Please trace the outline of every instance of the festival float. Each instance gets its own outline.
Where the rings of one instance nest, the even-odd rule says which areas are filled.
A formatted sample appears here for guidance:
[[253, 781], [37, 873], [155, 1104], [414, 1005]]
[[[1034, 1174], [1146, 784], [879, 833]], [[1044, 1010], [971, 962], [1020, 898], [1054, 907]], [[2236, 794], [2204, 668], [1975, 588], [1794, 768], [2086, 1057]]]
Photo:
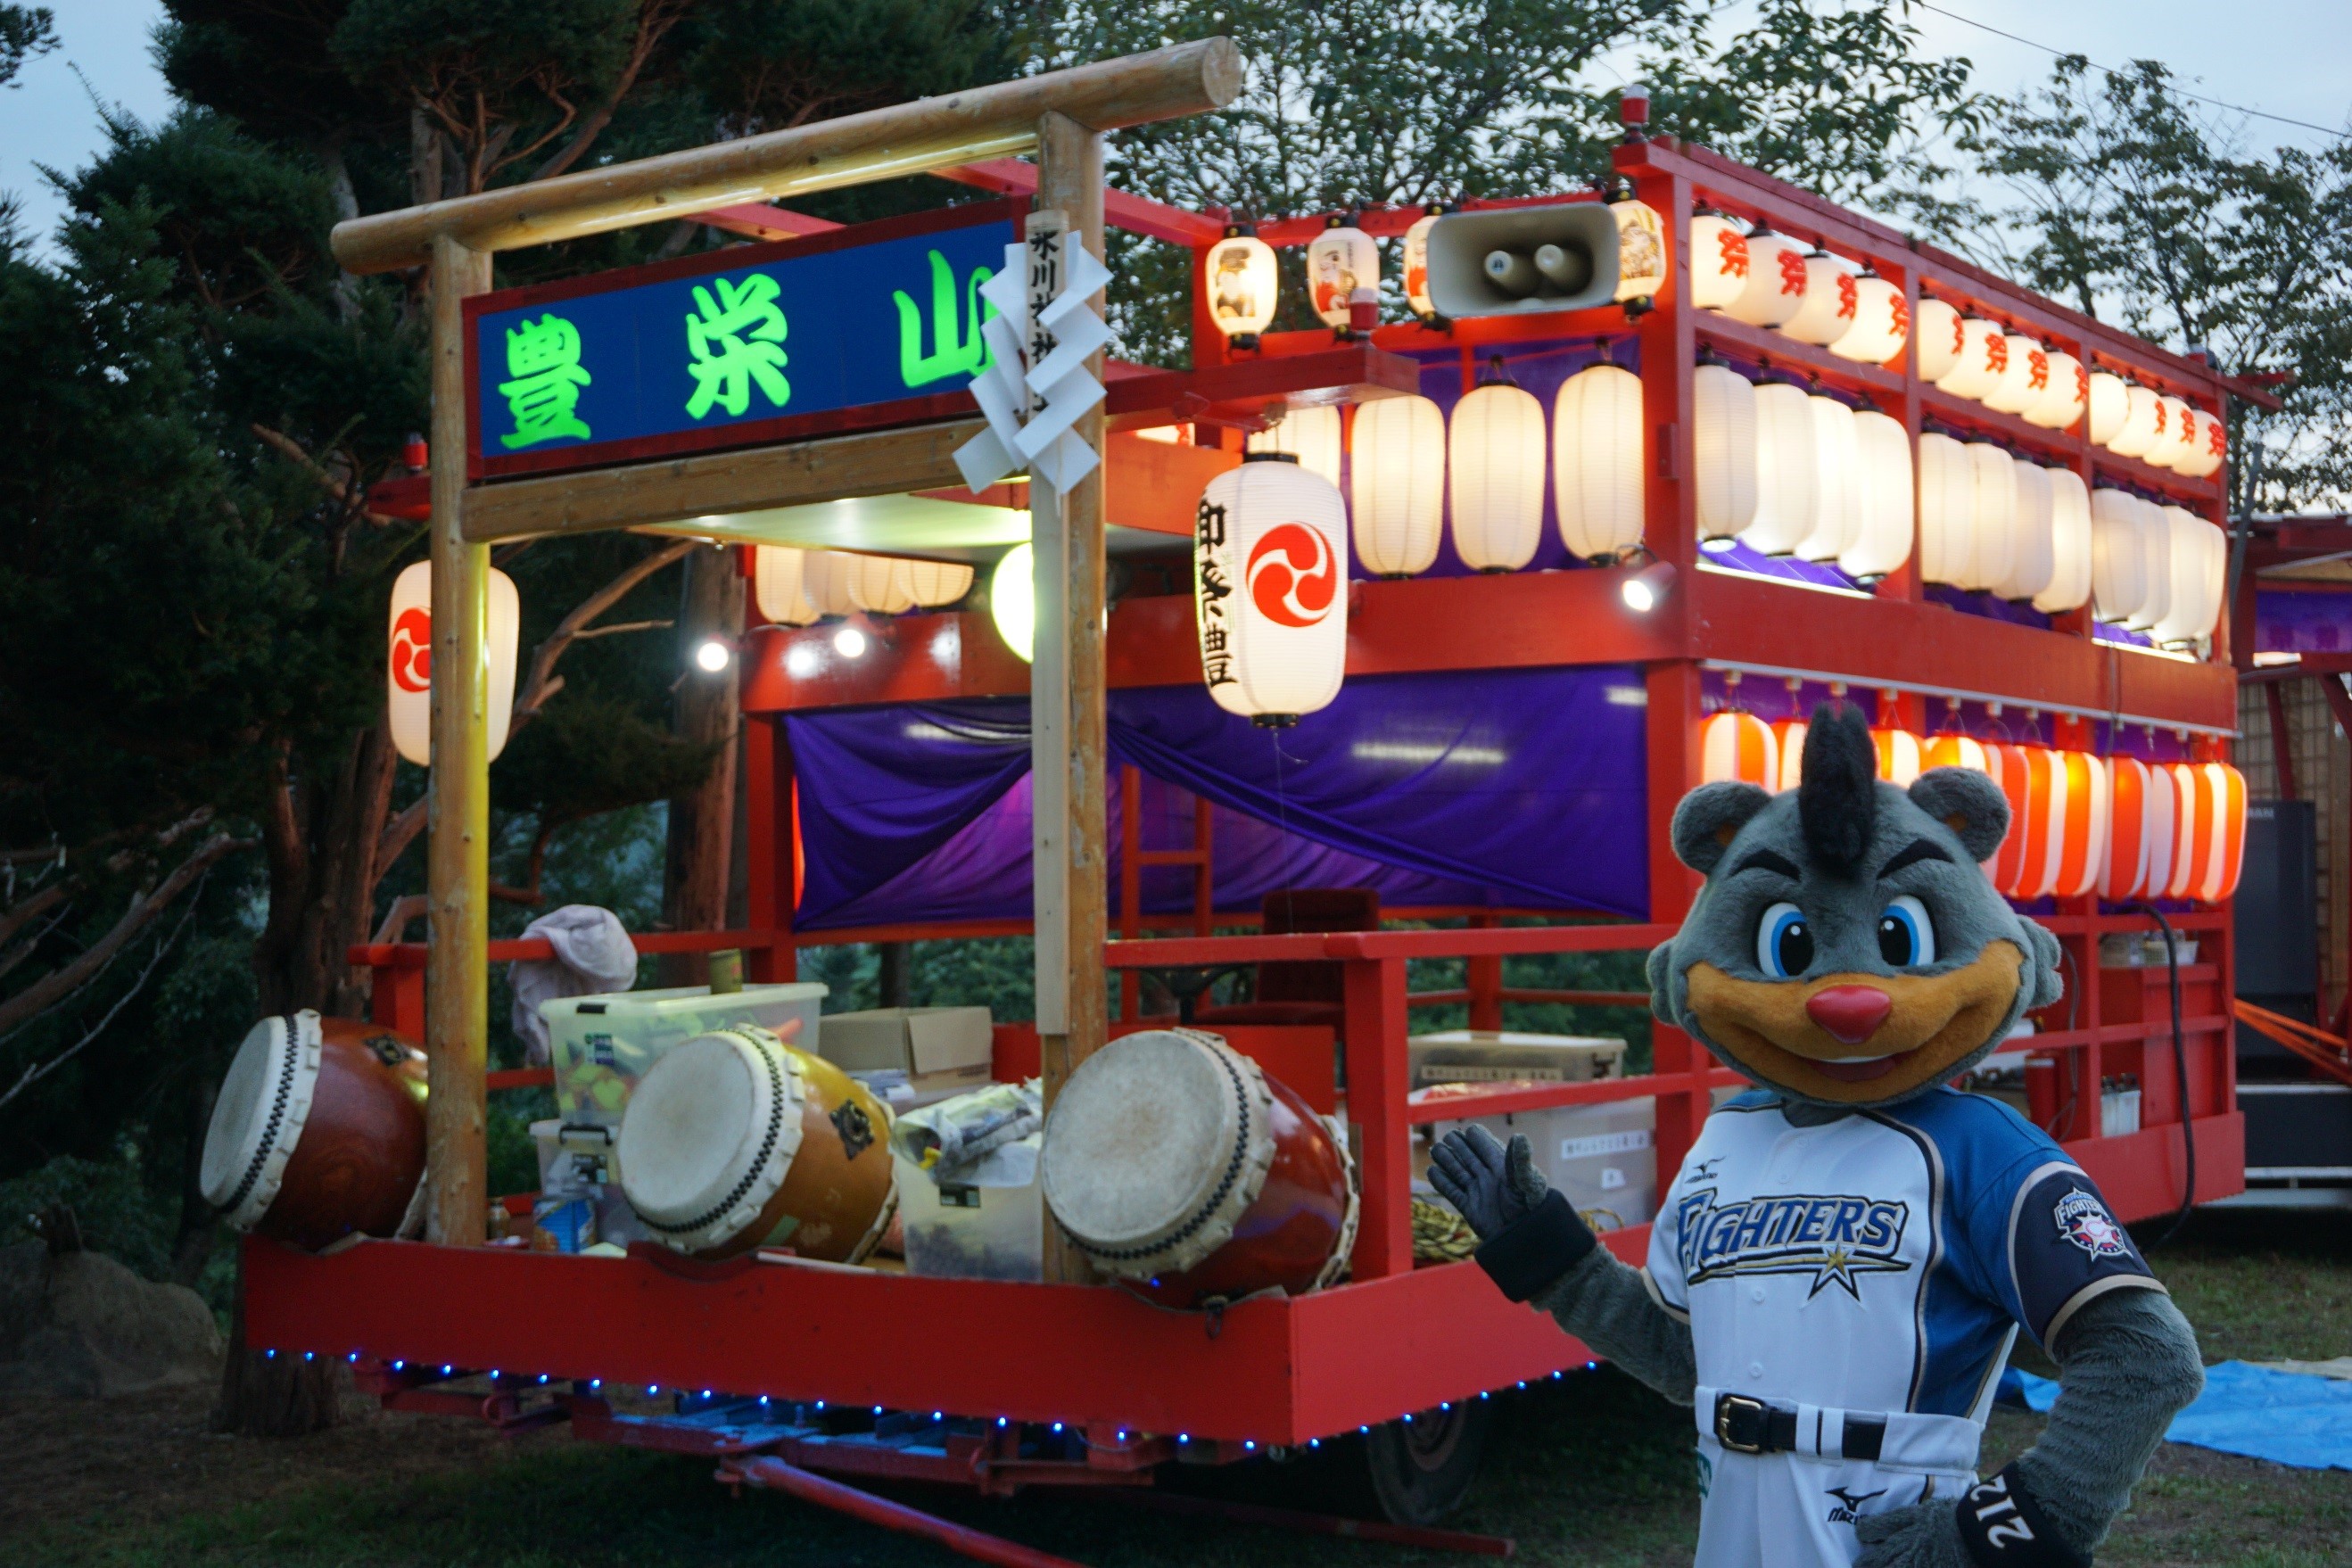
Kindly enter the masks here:
[[[845, 1485], [840, 1477], [1148, 1490], [1160, 1469], [1359, 1444], [1391, 1522], [1280, 1521], [1479, 1551], [1499, 1543], [1431, 1529], [1467, 1486], [1495, 1394], [1591, 1364], [1588, 1350], [1493, 1291], [1414, 1181], [1429, 1131], [1476, 1120], [1540, 1131], [1550, 1173], [1621, 1256], [1640, 1259], [1656, 1200], [1732, 1073], [1663, 1024], [1637, 1073], [1619, 1040], [1507, 1033], [1523, 1004], [1647, 1010], [1646, 993], [1513, 987], [1514, 957], [1643, 952], [1674, 932], [1696, 889], [1665, 830], [1685, 791], [1717, 778], [1792, 788], [1817, 703], [1866, 710], [1885, 779], [1957, 764], [1997, 780], [2015, 821], [1985, 874], [2061, 939], [2066, 987], [1979, 1075], [2064, 1145], [2126, 1220], [2161, 1215], [2243, 1186], [2228, 1004], [2245, 790], [2229, 758], [2235, 706], [2223, 479], [2230, 381], [1865, 217], [1645, 126], [1637, 93], [1606, 184], [1533, 198], [1279, 216], [1181, 210], [1104, 187], [1101, 136], [1229, 102], [1242, 64], [1218, 39], [340, 225], [336, 254], [354, 272], [432, 268], [435, 462], [406, 503], [432, 521], [432, 564], [394, 596], [395, 728], [430, 737], [431, 940], [366, 947], [377, 1031], [274, 1021], [239, 1058], [205, 1177], [246, 1224], [246, 1342], [276, 1356], [342, 1357], [386, 1404], [713, 1458], [724, 1481], [782, 1489], [1002, 1562], [1047, 1559]], [[487, 965], [551, 949], [486, 937], [487, 773], [513, 679], [514, 590], [488, 566], [493, 542], [614, 528], [707, 540], [735, 551], [760, 614], [737, 649], [748, 789], [749, 929], [640, 935], [639, 952], [742, 953], [743, 984], [551, 1002], [551, 1069], [485, 1070]], [[797, 966], [812, 946], [1034, 935], [1036, 1016], [959, 1008], [828, 1016]], [[547, 1201], [485, 1190], [485, 1095], [552, 1084], [562, 1123], [542, 1149], [600, 1177], [559, 1251], [499, 1242]], [[1107, 363], [1107, 226], [1192, 251], [1191, 369]], [[489, 254], [685, 214], [767, 238], [615, 272], [492, 292]], [[359, 1121], [322, 1110], [361, 1079], [406, 1140], [412, 1041], [424, 1051], [424, 1174], [404, 1142], [335, 1225], [304, 1178], [311, 1124], [336, 1131], [335, 1170], [365, 1163]], [[840, 228], [769, 203], [927, 170], [985, 194], [929, 213]], [[1460, 986], [1411, 990], [1409, 965], [1462, 960]], [[1417, 1010], [1466, 1008], [1468, 1029], [1415, 1032]]]

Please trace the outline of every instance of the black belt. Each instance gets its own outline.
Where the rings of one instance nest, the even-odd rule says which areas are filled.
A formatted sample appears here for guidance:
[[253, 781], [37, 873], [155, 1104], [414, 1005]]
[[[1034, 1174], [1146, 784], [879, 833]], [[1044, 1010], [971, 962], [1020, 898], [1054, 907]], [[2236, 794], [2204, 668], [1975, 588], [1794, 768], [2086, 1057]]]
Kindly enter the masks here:
[[[1754, 1455], [1799, 1450], [1799, 1411], [1795, 1405], [1732, 1394], [1720, 1394], [1716, 1400], [1713, 1430], [1722, 1447], [1730, 1451]], [[1839, 1452], [1847, 1460], [1876, 1461], [1881, 1454], [1886, 1425], [1884, 1417], [1845, 1413]]]

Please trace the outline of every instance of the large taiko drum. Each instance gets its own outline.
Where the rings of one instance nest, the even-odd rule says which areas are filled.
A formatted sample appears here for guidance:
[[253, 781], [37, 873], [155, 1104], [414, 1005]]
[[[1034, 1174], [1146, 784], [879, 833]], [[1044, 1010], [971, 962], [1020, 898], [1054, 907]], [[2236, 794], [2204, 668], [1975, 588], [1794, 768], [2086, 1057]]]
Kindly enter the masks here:
[[755, 1026], [740, 1026], [696, 1037], [667, 1051], [641, 1079], [626, 1102], [615, 1151], [622, 1189], [634, 1212], [657, 1239], [677, 1251], [703, 1258], [725, 1258], [761, 1247], [789, 1247], [799, 1257], [835, 1262], [862, 1262], [886, 1231], [896, 1206], [887, 1109], [841, 1069]]
[[251, 1231], [314, 1250], [355, 1235], [383, 1237], [415, 1235], [422, 1224], [425, 1157], [425, 1056], [414, 1042], [391, 1030], [362, 1020], [323, 1017], [310, 1010], [257, 1023], [241, 1043], [215, 1099], [199, 1172], [203, 1195], [235, 1230]]
[[1359, 1201], [1344, 1130], [1316, 1113], [1300, 1096], [1212, 1034], [1189, 1029], [1144, 1031], [1111, 1042], [1075, 1069], [1051, 1110], [1043, 1137], [1042, 1180], [1045, 1201], [1066, 1235], [1099, 1268], [1150, 1300], [1180, 1309], [1233, 1300], [1274, 1288], [1297, 1295], [1331, 1283], [1345, 1268], [1354, 1241]]

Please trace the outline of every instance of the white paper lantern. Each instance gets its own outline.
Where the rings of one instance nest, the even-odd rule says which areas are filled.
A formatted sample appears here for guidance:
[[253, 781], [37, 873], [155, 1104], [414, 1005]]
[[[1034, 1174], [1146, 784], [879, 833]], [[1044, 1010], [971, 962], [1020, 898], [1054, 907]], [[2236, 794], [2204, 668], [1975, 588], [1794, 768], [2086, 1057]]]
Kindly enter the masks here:
[[1919, 476], [1918, 524], [1919, 567], [1923, 581], [1958, 585], [1974, 568], [1975, 476], [1963, 445], [1942, 433], [1930, 431], [1919, 437], [1917, 457]]
[[1747, 237], [1733, 218], [1709, 209], [1703, 209], [1692, 218], [1690, 235], [1692, 305], [1698, 309], [1725, 310], [1741, 294], [1751, 271], [1751, 258]]
[[916, 607], [936, 610], [957, 603], [971, 591], [975, 573], [970, 564], [909, 559], [902, 563], [907, 577], [908, 591]]
[[1227, 339], [1255, 339], [1274, 321], [1278, 302], [1279, 277], [1277, 259], [1273, 248], [1244, 226], [1229, 226], [1225, 237], [1210, 248], [1205, 283], [1212, 321]]
[[1940, 300], [1924, 297], [1919, 301], [1915, 326], [1918, 377], [1931, 383], [1937, 383], [1958, 364], [1966, 342], [1963, 319], [1955, 307]]
[[2054, 579], [2055, 568], [2053, 487], [2047, 471], [2036, 464], [2012, 458], [2011, 476], [2015, 497], [2013, 539], [2009, 571], [1991, 590], [1998, 597], [2013, 602], [2032, 601], [2048, 590]]
[[1410, 308], [1419, 316], [1426, 317], [1434, 314], [1433, 304], [1428, 292], [1428, 239], [1440, 214], [1435, 208], [1428, 210], [1407, 229], [1401, 243], [1403, 289]]
[[1351, 442], [1350, 494], [1356, 558], [1367, 571], [1382, 577], [1403, 577], [1426, 570], [1435, 559], [1444, 515], [1445, 422], [1437, 405], [1426, 397], [1412, 395], [1371, 400], [1357, 407]]
[[2194, 416], [2189, 405], [2180, 398], [2167, 395], [2159, 398], [2161, 416], [2158, 438], [2152, 443], [2146, 459], [2156, 466], [2184, 473], [2196, 458]]
[[1819, 513], [1814, 530], [1797, 544], [1795, 553], [1803, 560], [1834, 561], [1849, 548], [1858, 535], [1862, 500], [1859, 445], [1853, 409], [1836, 399], [1815, 394], [1807, 398], [1814, 421]]
[[2160, 507], [2134, 496], [2131, 502], [2136, 525], [2140, 536], [2146, 596], [2138, 612], [2127, 624], [2134, 630], [2150, 631], [2164, 623], [2171, 611], [2173, 589], [2172, 568], [2172, 530]]
[[1633, 195], [1631, 181], [1622, 181], [1618, 196], [1608, 203], [1619, 230], [1619, 279], [1614, 299], [1619, 302], [1653, 296], [1664, 286], [1667, 268], [1667, 247], [1663, 218], [1655, 209]]
[[1756, 327], [1778, 327], [1790, 320], [1803, 304], [1807, 276], [1805, 262], [1807, 247], [1800, 242], [1760, 226], [1748, 237], [1748, 271], [1742, 290], [1724, 310], [1729, 316]]
[[900, 558], [860, 553], [840, 552], [834, 570], [841, 574], [848, 598], [854, 608], [876, 615], [897, 616], [916, 607], [910, 563]]
[[2049, 615], [2077, 608], [2090, 598], [2093, 583], [2093, 550], [2089, 494], [2079, 475], [2068, 469], [2049, 467], [2043, 470], [2050, 489], [2053, 570], [2051, 584], [2033, 601], [2034, 607]]
[[1721, 363], [1701, 363], [1695, 368], [1693, 384], [1693, 430], [1696, 475], [1697, 531], [1700, 542], [1735, 538], [1753, 521], [1758, 508], [1757, 421], [1756, 388], [1743, 375]]
[[2196, 445], [2198, 453], [2194, 466], [2185, 471], [2194, 478], [2208, 478], [2219, 471], [2226, 459], [2227, 434], [2225, 422], [2215, 416], [2200, 411], [2191, 411], [2196, 423]]
[[1855, 537], [1838, 559], [1839, 569], [1858, 579], [1874, 580], [1900, 567], [1910, 555], [1913, 539], [1914, 493], [1910, 440], [1901, 423], [1877, 411], [1864, 410], [1854, 413], [1859, 486]]
[[1269, 429], [1251, 433], [1246, 439], [1246, 451], [1282, 453], [1297, 457], [1301, 466], [1336, 487], [1340, 483], [1343, 440], [1341, 410], [1331, 405], [1316, 405], [1290, 409]]
[[1804, 256], [1805, 279], [1803, 296], [1797, 312], [1779, 329], [1786, 335], [1798, 341], [1825, 347], [1843, 336], [1853, 324], [1858, 299], [1853, 277], [1837, 258], [1817, 248]]
[[2004, 333], [2000, 352], [1993, 356], [1999, 363], [1994, 384], [1984, 395], [1985, 405], [1996, 411], [2019, 416], [2037, 402], [2048, 381], [2048, 353], [2039, 342], [2021, 333]]
[[2059, 350], [2048, 351], [2046, 384], [2034, 402], [2022, 414], [2027, 422], [2039, 427], [2060, 430], [2070, 429], [2084, 411], [2088, 395], [2088, 374], [2076, 357]]
[[2159, 643], [2186, 645], [2210, 635], [2218, 622], [2226, 577], [2227, 544], [2223, 531], [2182, 508], [2168, 505], [2158, 509], [2168, 524], [2172, 595], [2168, 615], [2151, 634]]
[[754, 584], [756, 604], [762, 617], [771, 624], [796, 626], [809, 626], [820, 618], [820, 612], [806, 592], [804, 578], [808, 552], [796, 547], [756, 546]]
[[1356, 289], [1379, 288], [1380, 274], [1378, 245], [1367, 233], [1336, 216], [1307, 247], [1307, 268], [1312, 308], [1326, 325], [1336, 329], [1348, 328], [1350, 319], [1350, 301]]
[[1821, 507], [1818, 444], [1810, 401], [1803, 389], [1782, 383], [1766, 383], [1756, 387], [1756, 434], [1758, 502], [1755, 519], [1740, 535], [1742, 542], [1766, 554], [1790, 555], [1819, 525]]
[[2004, 449], [1985, 441], [1963, 444], [1974, 483], [1972, 549], [1958, 586], [1979, 591], [1991, 591], [2008, 577], [2015, 552], [2017, 497], [2013, 460]]
[[2121, 424], [2106, 446], [2119, 457], [2142, 457], [2155, 444], [2164, 415], [2160, 395], [2152, 389], [2135, 384], [2126, 384], [2126, 409]]
[[1939, 388], [1954, 395], [1981, 401], [1996, 387], [2007, 359], [2006, 335], [1998, 323], [1979, 317], [1965, 317], [1960, 321], [1961, 347], [1955, 363], [1937, 382]]
[[1453, 534], [1456, 552], [1465, 565], [1481, 572], [1516, 571], [1531, 560], [1539, 541], [1548, 458], [1544, 415], [1538, 398], [1514, 384], [1492, 384], [1475, 387], [1455, 405], [1449, 432], [1448, 468]]
[[2147, 598], [2146, 565], [2136, 499], [2123, 491], [2105, 487], [2092, 490], [2090, 500], [2094, 602], [2095, 618], [2116, 625], [2126, 625], [2138, 614]]
[[1250, 460], [1211, 479], [1200, 502], [1195, 534], [1196, 621], [1205, 683], [1220, 708], [1269, 726], [1283, 726], [1326, 706], [1339, 690], [1346, 662], [1345, 512], [1337, 489], [1294, 462], [1270, 456]]
[[[430, 562], [419, 560], [402, 570], [392, 587], [388, 622], [387, 709], [395, 750], [402, 758], [418, 766], [430, 766], [431, 724], [430, 685], [433, 661]], [[490, 760], [502, 752], [509, 733], [516, 678], [520, 620], [519, 595], [510, 576], [492, 567], [488, 569], [487, 639], [488, 674], [486, 731]]]
[[1828, 345], [1832, 354], [1861, 363], [1885, 365], [1901, 353], [1910, 329], [1909, 310], [1902, 288], [1865, 268], [1850, 280], [1854, 297], [1853, 309], [1845, 332]]
[[2106, 371], [2091, 371], [2087, 378], [2087, 436], [2092, 444], [2108, 447], [2123, 427], [2129, 411], [2129, 386], [2121, 377]]
[[847, 616], [861, 608], [852, 591], [861, 569], [859, 557], [839, 551], [808, 551], [803, 568], [803, 590], [822, 616]]
[[1642, 386], [1638, 376], [1612, 363], [1590, 367], [1563, 382], [1555, 399], [1552, 431], [1555, 510], [1561, 539], [1570, 554], [1585, 560], [1611, 559], [1642, 542], [1643, 524]]

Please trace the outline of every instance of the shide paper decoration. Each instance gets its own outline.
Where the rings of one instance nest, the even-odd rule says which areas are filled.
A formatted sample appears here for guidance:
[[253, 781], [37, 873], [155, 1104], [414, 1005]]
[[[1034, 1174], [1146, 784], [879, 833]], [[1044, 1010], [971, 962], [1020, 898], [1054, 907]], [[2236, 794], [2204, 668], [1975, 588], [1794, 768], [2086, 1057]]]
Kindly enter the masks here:
[[1109, 343], [1112, 333], [1089, 301], [1109, 281], [1109, 272], [1086, 247], [1080, 231], [1034, 233], [1026, 241], [1005, 247], [1006, 268], [981, 286], [980, 293], [996, 311], [981, 327], [994, 361], [969, 387], [987, 420], [987, 427], [957, 450], [955, 461], [974, 494], [1024, 468], [1065, 495], [1098, 465], [1101, 455], [1072, 428], [1076, 419], [1102, 403], [1106, 392], [1085, 362]]

